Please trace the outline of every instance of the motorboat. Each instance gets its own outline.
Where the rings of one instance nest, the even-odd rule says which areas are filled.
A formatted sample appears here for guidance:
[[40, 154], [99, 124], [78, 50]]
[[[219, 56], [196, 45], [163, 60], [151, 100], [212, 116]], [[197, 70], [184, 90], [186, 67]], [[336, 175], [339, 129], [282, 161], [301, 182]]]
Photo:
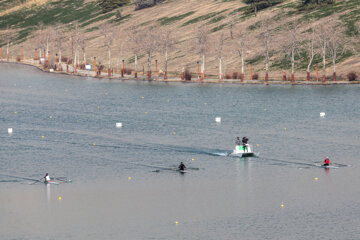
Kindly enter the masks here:
[[253, 150], [252, 146], [249, 144], [245, 144], [243, 145], [236, 145], [234, 150], [233, 151], [230, 155], [232, 156], [247, 157], [251, 157], [256, 155], [254, 151]]

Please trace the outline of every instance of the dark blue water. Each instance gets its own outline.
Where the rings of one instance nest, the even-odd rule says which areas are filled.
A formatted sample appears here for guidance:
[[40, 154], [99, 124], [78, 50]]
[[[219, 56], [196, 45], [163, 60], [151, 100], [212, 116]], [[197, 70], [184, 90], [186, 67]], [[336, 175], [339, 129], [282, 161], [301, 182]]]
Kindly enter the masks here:
[[[360, 127], [359, 86], [260, 86], [183, 84], [179, 83], [129, 82], [81, 78], [43, 73], [34, 68], [20, 65], [0, 64], [0, 239], [7, 239], [356, 239], [360, 238], [360, 178], [359, 167]], [[260, 156], [256, 158], [238, 158], [225, 156], [233, 149], [236, 136], [247, 136]], [[71, 179], [72, 183], [61, 183], [57, 185], [32, 184], [32, 179], [40, 179], [46, 172], [58, 179]], [[313, 165], [327, 157], [340, 168], [326, 170]], [[164, 169], [175, 167], [182, 161], [193, 169], [184, 174]], [[116, 121], [123, 123], [123, 128], [115, 128]], [[215, 117], [222, 117], [221, 123], [215, 123]], [[326, 112], [326, 118], [320, 118], [320, 112]], [[7, 128], [13, 128], [13, 134], [8, 134]]]

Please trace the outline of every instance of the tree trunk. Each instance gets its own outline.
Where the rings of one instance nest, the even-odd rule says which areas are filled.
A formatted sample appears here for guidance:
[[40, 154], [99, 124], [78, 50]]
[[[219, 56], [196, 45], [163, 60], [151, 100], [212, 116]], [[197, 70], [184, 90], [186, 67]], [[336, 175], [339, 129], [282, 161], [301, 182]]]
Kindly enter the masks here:
[[244, 53], [243, 46], [241, 52], [242, 52], [241, 55], [241, 59], [242, 63], [240, 64], [242, 64], [241, 69], [241, 82], [245, 81], [244, 80], [244, 56], [243, 51]]
[[108, 77], [111, 77], [111, 49], [109, 45], [108, 46]]
[[7, 62], [9, 62], [9, 41], [7, 44]]
[[76, 73], [76, 67], [77, 55], [77, 51], [75, 51], [75, 53], [73, 54], [75, 54], [74, 58], [73, 67], [74, 68], [73, 72]]
[[151, 52], [148, 52], [148, 59], [147, 64], [148, 72], [147, 76], [148, 74], [148, 80], [151, 80]]
[[204, 80], [205, 78], [205, 57], [203, 53], [202, 58], [202, 69], [201, 76], [201, 80]]
[[333, 81], [336, 81], [336, 50], [334, 50], [335, 52], [334, 51], [333, 64]]
[[135, 74], [135, 78], [137, 78], [137, 54], [135, 54], [134, 59], [134, 66], [135, 70], [133, 71], [135, 71], [134, 76]]
[[47, 36], [46, 42], [46, 46], [45, 59], [48, 59], [48, 38]]
[[219, 58], [219, 81], [222, 82], [222, 60], [223, 59]]
[[61, 57], [62, 59], [61, 49], [59, 49], [59, 67], [58, 67], [60, 72], [61, 70], [62, 72], [62, 61]]
[[164, 80], [167, 80], [167, 75], [168, 61], [168, 53], [166, 49], [165, 54], [165, 67]]
[[326, 48], [327, 47], [323, 46], [323, 82], [325, 82], [326, 78]]

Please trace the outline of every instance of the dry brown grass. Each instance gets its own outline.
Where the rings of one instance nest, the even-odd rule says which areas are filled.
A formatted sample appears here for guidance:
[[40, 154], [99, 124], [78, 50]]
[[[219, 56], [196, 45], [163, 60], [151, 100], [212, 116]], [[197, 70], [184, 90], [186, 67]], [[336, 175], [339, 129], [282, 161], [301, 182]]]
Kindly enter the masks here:
[[40, 6], [45, 4], [50, 1], [52, 0], [29, 0], [24, 3], [7, 9], [0, 12], [0, 16], [5, 16], [3, 15], [9, 14], [16, 11], [20, 10], [24, 8], [29, 8], [35, 6], [33, 5]]
[[[118, 39], [115, 40], [112, 49], [112, 62], [116, 64], [117, 58], [124, 59], [129, 59], [134, 55], [128, 46], [129, 42], [127, 35], [127, 29], [133, 25], [140, 25], [153, 26], [156, 31], [164, 28], [173, 30], [177, 41], [176, 47], [169, 52], [169, 61], [168, 66], [169, 72], [180, 72], [183, 67], [187, 66], [191, 72], [197, 73], [197, 62], [200, 58], [194, 51], [195, 38], [197, 30], [201, 27], [206, 26], [210, 29], [223, 24], [227, 24], [231, 18], [230, 13], [234, 10], [244, 6], [243, 1], [235, 1], [227, 2], [208, 0], [187, 0], [179, 1], [171, 0], [150, 8], [134, 11], [134, 6], [129, 6], [122, 9], [122, 15], [131, 14], [131, 18], [120, 25], [120, 33]], [[230, 39], [230, 34], [229, 27], [227, 26], [220, 31], [210, 34], [212, 41], [211, 46], [213, 47], [207, 53], [205, 59], [206, 63], [205, 70], [207, 74], [217, 74], [217, 68], [218, 62], [215, 49], [217, 40], [222, 32], [226, 38], [225, 42], [223, 63], [224, 71], [229, 73], [241, 71], [241, 61], [236, 51], [238, 39]], [[244, 21], [239, 21], [240, 15], [235, 15], [236, 22], [233, 28], [235, 37], [242, 33], [246, 32], [247, 44], [246, 59], [250, 59], [263, 54], [263, 50], [262, 41], [260, 37], [260, 30], [251, 31], [245, 30], [251, 25], [261, 20], [265, 20], [274, 17], [281, 11], [275, 7], [274, 9], [261, 12], [256, 16], [249, 17]], [[88, 62], [93, 64], [93, 57], [97, 56], [97, 62], [107, 63], [107, 53], [103, 38], [99, 30], [86, 33]], [[289, 36], [285, 28], [293, 19], [283, 19], [274, 23], [273, 28], [282, 27], [274, 36], [270, 48], [277, 53], [270, 59], [270, 63], [274, 62], [276, 58], [283, 57], [282, 47], [281, 43]], [[223, 11], [220, 15], [227, 17], [213, 24], [207, 24], [210, 19], [185, 26], [182, 25], [187, 21], [203, 15]], [[356, 58], [352, 58], [338, 65], [338, 74], [346, 74], [356, 68], [360, 68], [360, 61]], [[193, 10], [195, 13], [169, 25], [161, 26], [157, 20], [164, 17], [168, 18], [188, 13]], [[34, 50], [34, 39], [30, 38], [23, 43], [26, 55], [33, 58]], [[329, 18], [333, 19], [339, 17], [334, 15], [328, 18], [324, 18], [314, 23], [299, 26], [299, 32], [304, 32], [315, 25], [327, 22]], [[12, 11], [33, 4], [43, 4], [49, 0], [31, 0], [22, 6], [18, 6], [5, 11]], [[157, 52], [153, 58], [159, 60], [159, 71], [164, 71], [164, 57], [162, 52]], [[264, 74], [264, 63], [260, 61], [253, 68], [253, 72], [259, 73], [260, 79]], [[282, 78], [282, 69], [275, 70], [270, 68], [270, 78]], [[142, 69], [142, 66], [146, 66], [146, 57], [139, 59], [138, 67], [138, 71]], [[63, 55], [70, 57], [71, 51], [68, 44], [67, 50], [63, 51]], [[295, 73], [296, 77], [306, 77], [306, 72], [304, 71]], [[10, 50], [15, 54], [19, 52], [21, 46], [16, 46]], [[249, 75], [249, 65], [245, 65], [245, 80]], [[89, 28], [99, 26], [99, 22], [86, 27]], [[126, 63], [127, 66], [133, 68], [133, 63]], [[331, 69], [329, 68], [326, 74], [331, 75]], [[119, 56], [123, 45], [123, 55]], [[51, 52], [55, 51], [52, 46]], [[5, 13], [1, 11], [0, 16]]]

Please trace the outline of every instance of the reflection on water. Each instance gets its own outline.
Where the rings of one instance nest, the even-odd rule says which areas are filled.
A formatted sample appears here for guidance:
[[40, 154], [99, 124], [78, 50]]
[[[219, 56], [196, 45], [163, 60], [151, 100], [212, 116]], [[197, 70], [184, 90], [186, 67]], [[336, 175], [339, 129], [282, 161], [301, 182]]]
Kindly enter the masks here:
[[[360, 140], [360, 109], [357, 105], [359, 86], [237, 86], [170, 84], [139, 82], [122, 82], [45, 74], [30, 67], [0, 64], [0, 138], [0, 239], [221, 239], [296, 239], [358, 239], [360, 234], [357, 227], [360, 220], [359, 207], [360, 189], [356, 180], [360, 178], [357, 163]], [[248, 158], [226, 157], [232, 150], [236, 136], [247, 136], [260, 153], [259, 157]], [[57, 179], [73, 179], [72, 183], [48, 184], [28, 184], [42, 176], [45, 171]], [[314, 165], [328, 156], [332, 162], [340, 164], [338, 169], [323, 169]], [[184, 175], [173, 169], [183, 161], [189, 168]], [[116, 122], [123, 122], [123, 128], [116, 128]], [[326, 112], [326, 118], [319, 118], [320, 112]], [[13, 134], [9, 135], [6, 130], [13, 127]], [[215, 121], [215, 117], [221, 117], [221, 124]]]

